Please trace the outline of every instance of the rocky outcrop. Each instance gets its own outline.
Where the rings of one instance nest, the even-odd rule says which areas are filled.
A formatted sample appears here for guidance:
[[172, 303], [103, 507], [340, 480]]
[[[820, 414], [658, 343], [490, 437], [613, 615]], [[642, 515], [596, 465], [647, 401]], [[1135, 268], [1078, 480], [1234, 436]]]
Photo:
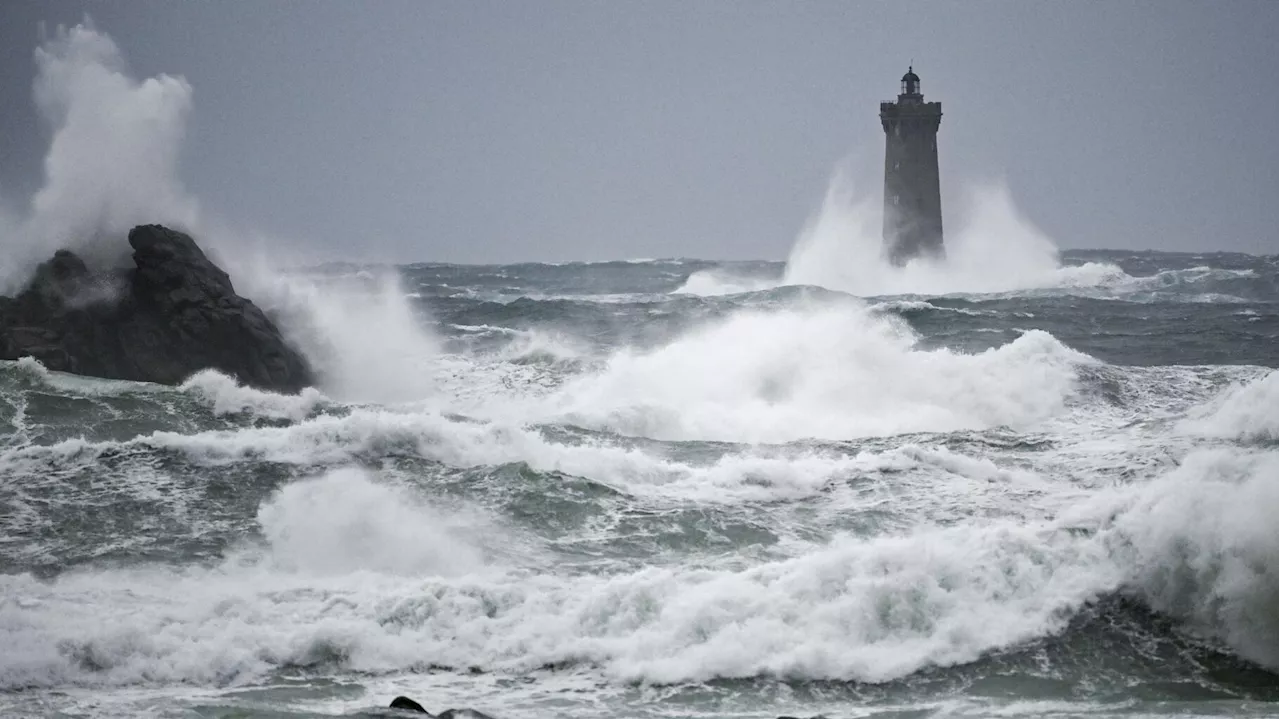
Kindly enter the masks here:
[[390, 708], [425, 714], [427, 713], [426, 709], [420, 704], [410, 698], [403, 696], [396, 696], [390, 704]]
[[[495, 719], [489, 715], [470, 709], [449, 709], [437, 715], [432, 715], [419, 703], [405, 696], [396, 696], [390, 704], [390, 708], [412, 713], [425, 715], [429, 719]], [[777, 719], [799, 719], [791, 716], [782, 716]], [[810, 719], [827, 719], [821, 715], [817, 715]]]
[[255, 388], [291, 393], [313, 384], [313, 372], [304, 357], [286, 342], [276, 325], [252, 302], [236, 294], [228, 274], [208, 259], [190, 236], [156, 224], [136, 227], [129, 234], [134, 269], [93, 273], [76, 254], [62, 249], [39, 267], [29, 285], [14, 298], [0, 297], [0, 360], [32, 356], [51, 370], [105, 378], [177, 384], [199, 370], [213, 368]]
[[495, 719], [484, 713], [469, 709], [449, 709], [437, 715], [430, 715], [418, 702], [403, 696], [398, 696], [390, 703], [390, 708], [420, 714], [437, 719]]

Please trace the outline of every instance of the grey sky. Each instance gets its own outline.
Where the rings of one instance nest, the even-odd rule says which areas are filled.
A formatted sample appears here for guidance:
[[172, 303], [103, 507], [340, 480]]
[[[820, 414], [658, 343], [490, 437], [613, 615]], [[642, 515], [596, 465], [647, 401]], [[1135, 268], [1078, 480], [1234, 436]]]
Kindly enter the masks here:
[[877, 178], [884, 148], [877, 103], [893, 99], [908, 62], [913, 59], [927, 99], [944, 102], [939, 140], [945, 216], [950, 218], [963, 185], [1004, 177], [1020, 210], [1061, 246], [1268, 252], [1277, 249], [1277, 3], [1265, 0], [1114, 2], [626, 2], [44, 2], [6, 0], [0, 8], [0, 191], [23, 201], [39, 187], [48, 138], [31, 100], [38, 22], [73, 24], [86, 12], [121, 48], [134, 75], [181, 74], [195, 90], [180, 174], [207, 214], [351, 258], [480, 262], [682, 256], [782, 259], [820, 201], [834, 165], [849, 158], [862, 178]]

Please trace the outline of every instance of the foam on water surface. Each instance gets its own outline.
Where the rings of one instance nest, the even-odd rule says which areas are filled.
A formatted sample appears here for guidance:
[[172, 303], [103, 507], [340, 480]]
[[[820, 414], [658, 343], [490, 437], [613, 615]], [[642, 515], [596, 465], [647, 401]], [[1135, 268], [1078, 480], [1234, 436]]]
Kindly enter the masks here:
[[[551, 666], [586, 664], [619, 679], [669, 683], [767, 675], [794, 679], [884, 681], [904, 677], [924, 668], [970, 662], [991, 651], [1059, 632], [1087, 603], [1118, 591], [1139, 595], [1270, 668], [1276, 668], [1275, 549], [1276, 453], [1211, 450], [1149, 484], [1095, 496], [1055, 520], [919, 528], [905, 535], [864, 538], [840, 536], [804, 555], [738, 570], [653, 568], [605, 576], [526, 573], [519, 568], [486, 565], [478, 551], [450, 534], [447, 523], [368, 476], [345, 471], [289, 485], [263, 505], [258, 514], [264, 541], [259, 554], [233, 555], [222, 566], [72, 571], [47, 584], [23, 575], [6, 575], [0, 619], [10, 651], [0, 663], [0, 680], [8, 687], [252, 680], [281, 667], [333, 666], [359, 672], [386, 672], [440, 665], [516, 673]], [[91, 603], [93, 614], [73, 611]]]
[[472, 705], [502, 716], [1000, 715], [1274, 715], [1277, 632], [1277, 403], [1274, 258], [1060, 251], [996, 186], [978, 190], [948, 234], [948, 262], [889, 267], [880, 260], [879, 217], [838, 177], [785, 263], [684, 260], [490, 266], [337, 266], [282, 272], [284, 245], [230, 231], [180, 187], [175, 159], [193, 94], [181, 77], [132, 78], [112, 41], [85, 24], [56, 34], [37, 54], [37, 100], [52, 137], [44, 184], [13, 228], [22, 251], [5, 258], [0, 284], [18, 282], [53, 240], [106, 238], [138, 221], [175, 221], [193, 232], [316, 365], [322, 385], [292, 397], [257, 391], [212, 371], [172, 388], [53, 374], [31, 359], [0, 364], [0, 713], [360, 715], [403, 693], [440, 708]]

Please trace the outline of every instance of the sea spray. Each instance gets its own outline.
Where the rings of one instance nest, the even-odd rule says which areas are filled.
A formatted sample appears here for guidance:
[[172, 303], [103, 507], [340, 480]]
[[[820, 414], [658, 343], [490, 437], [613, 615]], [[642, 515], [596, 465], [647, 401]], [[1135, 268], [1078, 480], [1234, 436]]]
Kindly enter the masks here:
[[[827, 546], [798, 557], [739, 570], [653, 568], [609, 576], [530, 575], [515, 568], [472, 574], [479, 564], [400, 497], [357, 474], [342, 472], [290, 486], [268, 501], [259, 512], [273, 573], [240, 561], [218, 571], [153, 569], [79, 571], [42, 586], [20, 576], [3, 577], [6, 601], [0, 608], [9, 646], [23, 649], [0, 661], [0, 680], [9, 686], [249, 679], [275, 667], [328, 663], [356, 671], [394, 671], [432, 664], [520, 672], [548, 665], [594, 664], [616, 678], [664, 683], [753, 676], [878, 681], [906, 676], [926, 666], [948, 666], [1061, 630], [1087, 603], [1128, 586], [1152, 601], [1154, 607], [1208, 626], [1254, 660], [1274, 667], [1275, 597], [1274, 511], [1276, 457], [1273, 452], [1235, 467], [1257, 466], [1243, 476], [1218, 474], [1222, 456], [1197, 460], [1146, 488], [1098, 533], [1081, 533], [1052, 521], [921, 528], [903, 537], [834, 538]], [[69, 607], [91, 598], [100, 607], [96, 621], [79, 620]], [[1186, 482], [1205, 482], [1203, 494], [1169, 492]], [[392, 580], [406, 571], [421, 578], [408, 582]]]
[[431, 390], [420, 363], [435, 354], [436, 347], [405, 299], [393, 272], [379, 277], [372, 288], [315, 286], [300, 274], [283, 275], [277, 267], [292, 253], [286, 248], [252, 241], [199, 211], [199, 203], [185, 189], [179, 177], [179, 152], [192, 106], [192, 88], [183, 78], [163, 74], [139, 80], [126, 71], [123, 55], [112, 39], [87, 20], [70, 28], [61, 27], [36, 50], [35, 102], [53, 137], [44, 161], [45, 178], [25, 214], [0, 224], [8, 250], [0, 260], [0, 295], [19, 291], [36, 265], [61, 248], [71, 248], [93, 263], [128, 264], [126, 233], [138, 224], [164, 223], [196, 234], [212, 257], [230, 271], [238, 288], [287, 322], [285, 329], [323, 373], [326, 390], [343, 399], [374, 401], [424, 398]]
[[[631, 446], [604, 439], [558, 439], [517, 423], [466, 420], [418, 407], [410, 409], [352, 408], [331, 415], [320, 405], [317, 414], [284, 426], [261, 426], [252, 415], [237, 418], [243, 426], [184, 432], [160, 431], [121, 440], [88, 441], [80, 437], [40, 446], [19, 446], [0, 452], [0, 472], [17, 475], [54, 464], [69, 470], [139, 455], [159, 454], [168, 457], [171, 466], [189, 465], [193, 470], [249, 468], [262, 462], [303, 472], [355, 462], [366, 463], [387, 455], [417, 458], [460, 470], [521, 464], [539, 473], [556, 473], [588, 480], [635, 498], [718, 505], [801, 500], [831, 494], [850, 479], [892, 482], [894, 501], [918, 521], [930, 521], [990, 500], [988, 495], [1028, 497], [1043, 491], [1042, 481], [1031, 474], [1001, 468], [990, 461], [935, 447], [910, 444], [883, 450], [831, 447], [727, 445], [694, 457], [665, 456], [679, 447]], [[306, 407], [282, 402], [294, 399], [268, 393], [246, 398], [255, 389], [233, 388], [232, 407], [274, 420]], [[934, 506], [939, 497], [950, 497], [944, 506]], [[156, 403], [167, 404], [165, 396], [156, 396]], [[221, 399], [206, 399], [216, 408]], [[873, 487], [861, 484], [859, 492]]]
[[458, 532], [461, 516], [455, 513], [453, 517], [431, 508], [404, 488], [375, 482], [365, 473], [348, 467], [316, 478], [291, 483], [278, 491], [259, 509], [258, 520], [269, 549], [269, 562], [281, 570], [325, 574], [345, 574], [362, 571], [421, 576], [460, 575], [483, 567], [483, 554], [464, 542]]
[[306, 388], [294, 396], [259, 390], [240, 384], [233, 378], [213, 370], [202, 370], [181, 383], [181, 389], [209, 403], [214, 413], [218, 415], [233, 414], [245, 414], [255, 417], [298, 421], [304, 419], [330, 400], [314, 387]]
[[1209, 402], [1193, 410], [1178, 426], [1181, 431], [1198, 436], [1260, 442], [1269, 440], [1274, 443], [1280, 436], [1280, 373], [1272, 371], [1263, 376], [1246, 383], [1233, 385]]
[[[852, 299], [821, 293], [719, 299], [720, 310], [636, 347], [603, 340], [545, 321], [505, 332], [475, 354], [461, 341], [430, 365], [456, 376], [432, 402], [374, 404], [280, 399], [208, 373], [179, 388], [104, 383], [45, 372], [33, 361], [0, 365], [0, 422], [20, 421], [29, 438], [0, 449], [0, 505], [9, 542], [0, 545], [0, 642], [0, 682], [37, 702], [85, 692], [101, 702], [125, 703], [142, 691], [172, 701], [242, 702], [230, 685], [257, 683], [255, 702], [294, 706], [299, 677], [335, 677], [367, 688], [405, 682], [418, 696], [425, 676], [462, 696], [487, 682], [498, 714], [518, 715], [507, 687], [514, 682], [562, 702], [566, 678], [591, 682], [584, 696], [620, 716], [618, 692], [641, 691], [668, 700], [688, 691], [758, 703], [786, 695], [784, 714], [823, 678], [919, 707], [959, 691], [976, 706], [1000, 709], [969, 687], [996, 682], [1016, 693], [1048, 692], [1083, 712], [1098, 697], [1120, 696], [1155, 713], [1176, 692], [1241, 701], [1269, 695], [1250, 667], [1274, 665], [1265, 648], [1276, 602], [1271, 598], [1275, 456], [1265, 407], [1273, 389], [1266, 367], [1105, 364], [1070, 350], [1046, 331], [1014, 333], [986, 352], [939, 351], [938, 338]], [[802, 423], [804, 411], [864, 423], [867, 435], [777, 443], [689, 441], [678, 411], [670, 440], [620, 434], [589, 425], [638, 401], [638, 391], [614, 404], [590, 404], [598, 379], [645, 387], [649, 402], [673, 410], [715, 403], [760, 411], [752, 425], [724, 410], [713, 429], [740, 438], [824, 431]], [[993, 424], [951, 432], [890, 433], [896, 404], [918, 404]], [[946, 312], [949, 333], [961, 320], [1004, 330], [1028, 321], [1015, 312], [1047, 310], [1024, 299], [955, 305], [975, 313]], [[880, 402], [828, 402], [816, 390], [781, 392], [811, 376], [830, 385], [835, 401], [866, 384]], [[361, 700], [334, 700], [318, 689], [307, 711], [356, 711]], [[445, 330], [470, 337], [461, 310], [435, 309]], [[781, 378], [733, 394], [716, 376]], [[609, 304], [593, 311], [643, 320], [651, 307]], [[570, 422], [560, 401], [575, 400], [592, 412]], [[66, 421], [90, 425], [67, 438], [49, 429]], [[1221, 423], [1220, 431], [1188, 431], [1182, 420]], [[949, 415], [921, 413], [917, 429]]]
[[[751, 676], [882, 681], [908, 675], [926, 666], [969, 662], [986, 652], [1060, 630], [1082, 603], [1114, 589], [1122, 579], [1098, 542], [1051, 528], [1011, 524], [919, 531], [903, 538], [837, 539], [817, 552], [740, 571], [648, 569], [612, 576], [531, 575], [521, 572], [395, 582], [378, 572], [378, 552], [402, 552], [403, 533], [395, 529], [361, 529], [354, 546], [375, 558], [374, 564], [343, 564], [322, 556], [326, 543], [308, 544], [311, 533], [281, 538], [270, 528], [283, 514], [271, 504], [260, 511], [275, 558], [307, 557], [297, 572], [264, 574], [256, 567], [175, 573], [161, 568], [72, 574], [42, 588], [21, 577], [4, 577], [6, 594], [17, 599], [0, 609], [12, 647], [62, 646], [60, 653], [16, 653], [0, 663], [4, 686], [162, 681], [247, 680], [274, 667], [329, 662], [354, 671], [384, 671], [436, 664], [522, 672], [548, 665], [595, 664], [616, 678], [664, 683]], [[324, 510], [338, 537], [351, 531], [349, 516], [361, 522], [371, 509], [334, 483], [318, 488], [340, 500]], [[78, 621], [66, 608], [93, 596], [107, 622]], [[279, 497], [307, 515], [305, 496], [316, 484]], [[76, 656], [96, 656], [97, 670], [87, 672]], [[401, 553], [388, 568], [396, 575], [406, 567]], [[129, 590], [141, 581], [149, 588], [143, 595]], [[139, 600], [151, 611], [137, 612]]]
[[975, 184], [963, 198], [960, 219], [946, 237], [946, 260], [918, 258], [900, 267], [890, 264], [884, 256], [880, 213], [874, 198], [857, 191], [845, 172], [834, 173], [820, 208], [802, 230], [791, 251], [782, 278], [737, 277], [723, 270], [702, 270], [691, 275], [677, 293], [715, 295], [753, 291], [781, 285], [814, 285], [863, 297], [908, 294], [990, 293], [1039, 288], [1084, 287], [1115, 283], [1128, 276], [1115, 265], [1096, 263], [1065, 267], [1060, 264], [1057, 246], [1018, 211], [1008, 187], [995, 183]]
[[690, 331], [653, 350], [620, 351], [599, 371], [570, 380], [545, 402], [549, 410], [574, 423], [629, 434], [671, 439], [781, 442], [808, 437], [832, 439], [926, 431], [939, 432], [1031, 423], [1052, 415], [1074, 391], [1074, 364], [1091, 361], [1041, 332], [1031, 332], [998, 349], [971, 355], [943, 349], [929, 350], [916, 347], [917, 336], [906, 324], [848, 300], [810, 302], [773, 311], [740, 310], [725, 319]]
[[[182, 78], [162, 74], [138, 81], [125, 71], [122, 55], [111, 39], [86, 21], [69, 29], [62, 27], [36, 50], [35, 102], [53, 137], [44, 162], [44, 183], [30, 201], [29, 209], [5, 239], [6, 253], [0, 263], [0, 294], [9, 294], [25, 282], [34, 266], [60, 248], [72, 248], [91, 258], [111, 263], [128, 252], [122, 238], [134, 225], [161, 222], [185, 229], [198, 229], [199, 205], [184, 189], [178, 177], [178, 156], [192, 102], [192, 87]], [[120, 238], [118, 246], [98, 242]]]
[[1017, 210], [1008, 187], [998, 184], [975, 185], [964, 198], [960, 222], [946, 236], [946, 260], [915, 259], [900, 268], [889, 265], [881, 256], [882, 241], [877, 214], [866, 197], [860, 198], [843, 176], [835, 175], [818, 215], [802, 233], [790, 255], [783, 280], [784, 284], [812, 284], [860, 295], [980, 293], [1097, 282], [1119, 274], [1118, 268], [1096, 265], [1062, 268], [1055, 244]]
[[1210, 637], [1224, 642], [1245, 657], [1275, 671], [1280, 634], [1277, 624], [1277, 608], [1280, 604], [1280, 559], [1277, 548], [1280, 469], [1277, 451], [1255, 453], [1222, 449], [1200, 451], [1189, 455], [1181, 467], [1142, 489], [1134, 505], [1116, 523], [1117, 530], [1126, 542], [1124, 554], [1132, 553], [1133, 591], [1155, 610], [1177, 617]]
[[[199, 373], [177, 389], [50, 374], [32, 359], [0, 366], [0, 476], [0, 714], [89, 713], [129, 716], [161, 711], [362, 713], [395, 693], [491, 701], [495, 716], [692, 714], [742, 705], [746, 714], [814, 714], [813, 696], [836, 696], [839, 712], [1014, 714], [1168, 714], [1169, 708], [1274, 715], [1274, 676], [1248, 666], [1276, 667], [1276, 436], [1274, 352], [1274, 262], [1145, 254], [1119, 259], [1140, 278], [1103, 263], [1063, 269], [1033, 236], [1018, 249], [998, 243], [1023, 231], [997, 196], [986, 236], [973, 238], [972, 263], [931, 275], [928, 267], [843, 269], [839, 212], [820, 242], [797, 249], [791, 282], [829, 284], [845, 294], [999, 292], [1000, 296], [867, 307], [829, 293], [786, 291], [705, 300], [656, 296], [682, 280], [669, 266], [577, 267], [549, 281], [540, 266], [504, 266], [501, 293], [475, 268], [448, 267], [448, 279], [403, 267], [403, 286], [372, 268], [343, 279], [280, 269], [281, 246], [255, 257], [201, 220], [241, 290], [275, 313], [326, 372], [323, 387], [292, 398], [258, 392], [215, 373]], [[703, 294], [762, 289], [744, 274], [689, 276], [686, 290]], [[1256, 367], [1202, 366], [1184, 348], [1207, 342]], [[531, 298], [497, 308], [478, 299], [519, 293]], [[870, 222], [862, 255], [879, 249], [877, 222]], [[910, 327], [888, 315], [897, 311], [930, 315]], [[1124, 318], [1096, 334], [1098, 310]], [[959, 228], [949, 237], [963, 262], [966, 238]], [[492, 342], [458, 340], [483, 325]], [[1122, 300], [1079, 309], [1079, 296]], [[1107, 365], [1072, 348], [1123, 357]], [[565, 287], [612, 291], [593, 300]], [[437, 319], [446, 341], [421, 328]]]
[[396, 403], [429, 399], [434, 395], [433, 364], [440, 353], [439, 343], [429, 329], [426, 314], [413, 306], [403, 290], [399, 275], [393, 270], [374, 270], [355, 277], [324, 280], [313, 276], [271, 273], [268, 265], [256, 265], [254, 271], [245, 273], [265, 308], [277, 317], [287, 338], [299, 346], [321, 376], [321, 389], [327, 394], [342, 401]]

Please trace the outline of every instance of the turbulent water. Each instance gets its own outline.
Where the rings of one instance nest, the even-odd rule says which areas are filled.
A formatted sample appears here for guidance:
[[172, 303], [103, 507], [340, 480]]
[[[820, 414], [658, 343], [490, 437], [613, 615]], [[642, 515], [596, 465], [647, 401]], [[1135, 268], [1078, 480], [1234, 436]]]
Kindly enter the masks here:
[[1277, 258], [1226, 254], [1075, 252], [1028, 288], [863, 296], [797, 283], [794, 265], [669, 260], [557, 265], [407, 265], [388, 283], [385, 268], [337, 265], [296, 271], [262, 295], [324, 373], [323, 387], [291, 398], [246, 389], [212, 372], [174, 388], [52, 374], [31, 360], [0, 363], [0, 715], [204, 717], [370, 715], [402, 693], [437, 711], [467, 705], [501, 717], [1044, 716], [1275, 716], [1277, 695]]

